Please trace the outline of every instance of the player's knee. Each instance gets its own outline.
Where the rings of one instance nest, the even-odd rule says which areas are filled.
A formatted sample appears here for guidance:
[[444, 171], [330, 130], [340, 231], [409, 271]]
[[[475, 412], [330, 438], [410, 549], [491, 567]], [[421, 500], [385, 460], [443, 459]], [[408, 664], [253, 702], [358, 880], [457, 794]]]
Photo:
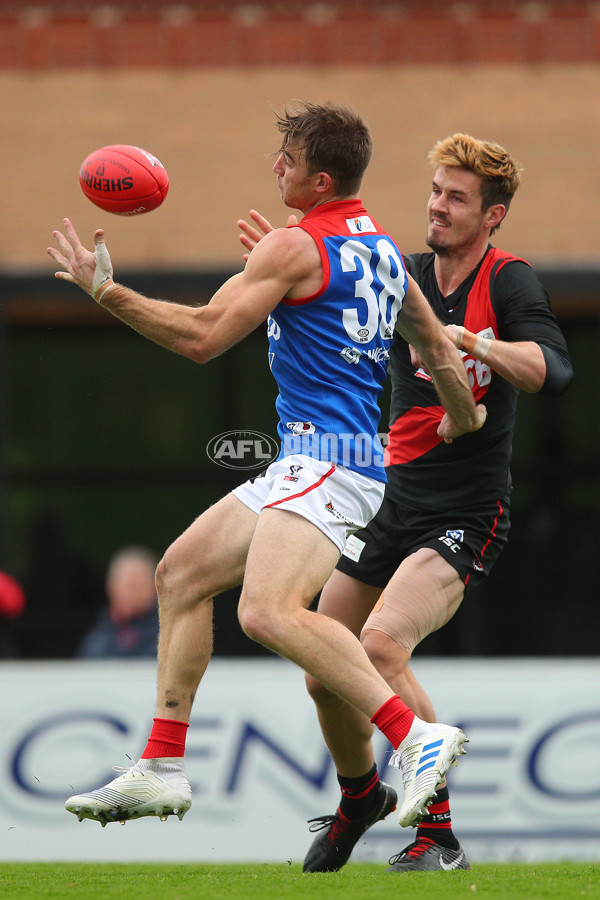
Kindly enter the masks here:
[[238, 607], [238, 617], [242, 630], [250, 639], [269, 647], [273, 646], [275, 639], [275, 630], [268, 610], [263, 605], [253, 601], [251, 597], [243, 590]]
[[169, 583], [170, 577], [169, 567], [168, 566], [164, 555], [158, 564], [155, 575], [155, 580], [158, 597], [160, 599], [166, 595]]
[[247, 637], [260, 643], [261, 630], [259, 618], [255, 615], [250, 607], [240, 603], [238, 610], [238, 618], [241, 628]]
[[171, 557], [169, 549], [157, 565], [155, 579], [158, 599], [162, 613], [171, 612], [191, 606], [199, 600], [197, 585], [193, 584], [183, 568], [175, 564]]
[[319, 706], [332, 705], [336, 705], [341, 702], [338, 697], [334, 694], [320, 681], [308, 673], [305, 673], [305, 682], [307, 690], [314, 702]]
[[361, 642], [371, 662], [377, 670], [388, 683], [402, 673], [410, 661], [410, 652], [385, 633], [372, 629], [365, 629], [361, 634]]

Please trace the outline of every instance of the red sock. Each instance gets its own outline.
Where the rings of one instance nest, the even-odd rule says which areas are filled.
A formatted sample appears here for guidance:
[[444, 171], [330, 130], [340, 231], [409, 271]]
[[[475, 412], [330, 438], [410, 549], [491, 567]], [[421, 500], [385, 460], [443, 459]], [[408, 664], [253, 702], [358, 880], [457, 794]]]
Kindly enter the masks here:
[[370, 720], [388, 739], [396, 750], [408, 733], [416, 715], [404, 703], [398, 695], [394, 695], [380, 707]]
[[189, 724], [185, 722], [155, 717], [153, 721], [153, 725], [149, 739], [141, 758], [145, 759], [171, 757], [183, 757], [185, 753], [185, 740]]

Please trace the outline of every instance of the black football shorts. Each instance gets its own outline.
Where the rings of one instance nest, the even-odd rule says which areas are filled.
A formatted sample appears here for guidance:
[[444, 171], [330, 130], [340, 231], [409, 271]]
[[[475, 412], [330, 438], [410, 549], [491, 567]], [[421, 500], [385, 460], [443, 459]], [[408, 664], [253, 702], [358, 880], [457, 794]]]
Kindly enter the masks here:
[[397, 502], [389, 499], [386, 495], [378, 512], [367, 526], [351, 535], [336, 568], [361, 582], [378, 587], [384, 587], [405, 558], [423, 547], [433, 548], [456, 570], [467, 587], [474, 587], [487, 576], [507, 541], [510, 522], [508, 503], [499, 501], [480, 508], [468, 508], [461, 512], [419, 511], [400, 507]]

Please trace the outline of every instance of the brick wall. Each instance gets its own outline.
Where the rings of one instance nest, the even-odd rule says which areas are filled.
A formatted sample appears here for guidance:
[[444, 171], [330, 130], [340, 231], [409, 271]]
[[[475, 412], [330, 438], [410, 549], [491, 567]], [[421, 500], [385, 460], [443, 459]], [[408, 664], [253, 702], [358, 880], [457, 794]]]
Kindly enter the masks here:
[[351, 0], [323, 2], [282, 2], [275, 0], [251, 3], [225, 2], [117, 2], [104, 4], [47, 2], [29, 3], [4, 1], [0, 10], [0, 69], [55, 69], [85, 66], [175, 67], [218, 66], [437, 64], [472, 63], [530, 64], [600, 61], [600, 4], [589, 2], [526, 2], [487, 0], [476, 2], [391, 2], [387, 0]]

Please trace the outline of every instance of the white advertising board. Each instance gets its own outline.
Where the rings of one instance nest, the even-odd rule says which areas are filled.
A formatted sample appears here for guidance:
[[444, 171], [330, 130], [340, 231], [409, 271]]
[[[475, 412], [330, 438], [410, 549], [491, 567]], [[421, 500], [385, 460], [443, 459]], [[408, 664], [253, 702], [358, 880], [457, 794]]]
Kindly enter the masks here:
[[[92, 821], [79, 822], [64, 810], [64, 800], [72, 793], [95, 788], [114, 777], [111, 766], [126, 766], [140, 755], [146, 741], [154, 708], [155, 665], [144, 662], [1, 663], [0, 690], [3, 724], [0, 754], [0, 860], [243, 862], [301, 861], [312, 838], [306, 820], [335, 811], [339, 795], [334, 768], [322, 742], [312, 701], [306, 693], [301, 671], [276, 657], [246, 660], [213, 659], [199, 690], [188, 735], [187, 772], [193, 788], [193, 805], [182, 822], [171, 816], [164, 824], [155, 818], [103, 827]], [[415, 661], [414, 670], [428, 690], [441, 721], [463, 725], [470, 739], [467, 753], [449, 779], [454, 828], [472, 862], [571, 859], [600, 860], [600, 663], [592, 660], [421, 660]], [[400, 828], [394, 814], [372, 828], [358, 844], [352, 859], [383, 862], [413, 840], [414, 830]], [[380, 774], [401, 791], [399, 771], [385, 768], [390, 747], [378, 734], [375, 745]]]

